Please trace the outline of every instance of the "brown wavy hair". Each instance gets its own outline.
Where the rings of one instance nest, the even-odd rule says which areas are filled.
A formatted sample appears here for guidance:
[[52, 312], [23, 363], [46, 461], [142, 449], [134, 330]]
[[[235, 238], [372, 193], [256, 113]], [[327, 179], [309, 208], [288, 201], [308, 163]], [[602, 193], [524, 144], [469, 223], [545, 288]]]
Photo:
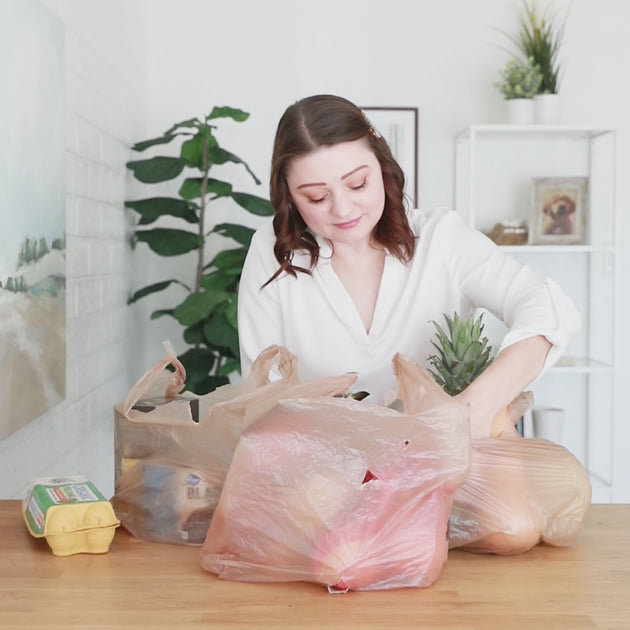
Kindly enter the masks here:
[[[273, 223], [276, 239], [274, 254], [280, 265], [279, 269], [265, 284], [271, 282], [283, 272], [296, 276], [298, 271], [310, 274], [319, 257], [319, 247], [313, 235], [308, 229], [290, 195], [286, 174], [292, 160], [323, 147], [361, 139], [365, 139], [380, 163], [385, 191], [385, 201], [383, 214], [374, 231], [373, 240], [388, 249], [393, 255], [406, 264], [414, 256], [415, 238], [407, 221], [405, 199], [403, 191], [405, 182], [403, 171], [395, 160], [387, 143], [374, 129], [360, 108], [344, 98], [331, 95], [314, 95], [300, 100], [288, 107], [278, 123], [273, 150], [270, 181], [270, 200], [275, 212]], [[293, 265], [293, 255], [296, 250], [306, 250], [310, 256], [310, 269]]]

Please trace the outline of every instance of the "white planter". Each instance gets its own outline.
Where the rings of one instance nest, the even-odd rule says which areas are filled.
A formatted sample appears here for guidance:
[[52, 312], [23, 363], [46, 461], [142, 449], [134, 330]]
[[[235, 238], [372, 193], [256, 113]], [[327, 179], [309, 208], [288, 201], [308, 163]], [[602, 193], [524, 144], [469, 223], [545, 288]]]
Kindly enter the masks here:
[[564, 428], [564, 409], [552, 408], [544, 409], [533, 410], [532, 414], [534, 437], [551, 441], [555, 443], [561, 444], [563, 440]]
[[554, 124], [560, 121], [560, 100], [558, 94], [539, 94], [534, 97], [535, 121], [538, 124]]
[[507, 122], [514, 125], [525, 124], [530, 124], [534, 122], [534, 103], [533, 99], [506, 99]]

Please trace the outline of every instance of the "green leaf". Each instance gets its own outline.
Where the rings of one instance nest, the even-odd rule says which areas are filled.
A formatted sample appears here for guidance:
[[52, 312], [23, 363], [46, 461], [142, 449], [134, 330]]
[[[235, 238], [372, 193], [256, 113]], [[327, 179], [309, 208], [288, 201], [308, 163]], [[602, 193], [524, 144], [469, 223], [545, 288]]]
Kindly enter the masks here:
[[216, 360], [215, 354], [211, 351], [205, 348], [192, 348], [178, 356], [179, 359], [186, 369], [186, 381], [198, 381], [207, 376], [214, 367]]
[[208, 376], [200, 380], [190, 384], [189, 378], [187, 380], [186, 389], [200, 395], [204, 395], [213, 391], [225, 385], [229, 384], [229, 378], [225, 376], [208, 375]]
[[247, 253], [247, 249], [243, 248], [224, 250], [218, 253], [209, 264], [209, 266], [213, 266], [227, 273], [240, 273]]
[[175, 318], [184, 326], [191, 326], [204, 319], [210, 316], [210, 315], [217, 305], [229, 299], [229, 295], [223, 292], [202, 291], [198, 293], [192, 293], [175, 309], [174, 314]]
[[149, 285], [137, 291], [129, 298], [127, 303], [131, 304], [144, 297], [153, 293], [161, 291], [165, 289], [169, 286], [174, 283], [179, 284], [184, 287], [190, 292], [190, 288], [178, 280], [174, 279], [164, 281]]
[[221, 270], [216, 270], [202, 276], [201, 283], [202, 288], [208, 291], [213, 291], [236, 292], [237, 281], [232, 274], [228, 274]]
[[229, 302], [228, 307], [225, 313], [226, 318], [229, 324], [236, 330], [238, 330], [237, 313], [237, 306], [238, 302], [236, 294], [235, 298]]
[[261, 182], [253, 172], [246, 162], [239, 157], [216, 144], [211, 148], [210, 155], [210, 161], [214, 164], [220, 165], [228, 162], [232, 162], [238, 164], [242, 164], [250, 175], [254, 180], [256, 184], [260, 185]]
[[204, 239], [197, 234], [183, 230], [164, 228], [155, 228], [151, 230], [137, 230], [135, 236], [138, 241], [145, 242], [156, 253], [163, 256], [172, 256], [184, 254], [202, 247], [204, 243]]
[[205, 119], [208, 120], [219, 118], [224, 118], [228, 117], [238, 122], [243, 122], [249, 117], [249, 113], [239, 109], [233, 108], [226, 106], [217, 107], [215, 106], [211, 112]]
[[183, 333], [183, 338], [185, 342], [189, 345], [193, 346], [197, 346], [205, 344], [205, 338], [203, 332], [203, 327], [206, 322], [202, 320], [196, 324], [185, 329]]
[[274, 214], [274, 210], [273, 207], [269, 201], [260, 197], [245, 193], [234, 192], [231, 196], [238, 204], [252, 214], [260, 216], [270, 216]]
[[131, 201], [126, 201], [125, 206], [137, 212], [142, 216], [138, 225], [148, 225], [163, 216], [167, 215], [182, 219], [190, 223], [198, 223], [198, 217], [196, 211], [197, 205], [188, 201], [176, 198], [162, 197], [154, 197], [141, 200]]
[[185, 165], [185, 161], [181, 158], [158, 156], [145, 160], [140, 160], [127, 162], [127, 167], [132, 170], [135, 178], [144, 183], [156, 183], [170, 180], [180, 175]]
[[168, 132], [163, 135], [163, 136], [156, 138], [136, 143], [132, 147], [133, 150], [141, 152], [150, 147], [169, 143], [179, 134], [175, 134]]
[[209, 345], [229, 349], [235, 357], [239, 357], [239, 351], [238, 334], [236, 330], [228, 321], [225, 314], [222, 309], [218, 309], [204, 326], [204, 334]]
[[[181, 157], [187, 162], [188, 166], [196, 168], [203, 171], [206, 167], [204, 165], [204, 146], [207, 142], [208, 148], [208, 158], [210, 161], [210, 155], [214, 147], [217, 146], [217, 142], [212, 134], [210, 128], [203, 128], [192, 138], [183, 143], [180, 152]], [[211, 163], [209, 160], [208, 165]]]
[[162, 310], [157, 310], [152, 312], [150, 317], [151, 321], [159, 318], [163, 316], [173, 316], [173, 309], [160, 309]]
[[241, 225], [226, 223], [218, 224], [212, 229], [210, 233], [217, 233], [227, 238], [231, 238], [245, 247], [249, 247], [253, 235], [255, 231], [254, 229]]
[[241, 373], [240, 366], [240, 360], [235, 358], [227, 359], [220, 369], [219, 374], [223, 376], [228, 376], [234, 372]]
[[[200, 198], [202, 194], [202, 184], [203, 178], [187, 178], [183, 183], [179, 191], [180, 196], [186, 199], [191, 199]], [[206, 188], [206, 194], [210, 194], [216, 197], [225, 197], [232, 195], [232, 185], [226, 182], [210, 178], [208, 178]]]
[[[170, 129], [165, 132], [165, 135], [172, 134], [180, 128], [197, 128], [203, 124], [201, 120], [197, 118], [192, 118], [187, 120], [174, 124]], [[189, 135], [188, 133], [185, 135]]]

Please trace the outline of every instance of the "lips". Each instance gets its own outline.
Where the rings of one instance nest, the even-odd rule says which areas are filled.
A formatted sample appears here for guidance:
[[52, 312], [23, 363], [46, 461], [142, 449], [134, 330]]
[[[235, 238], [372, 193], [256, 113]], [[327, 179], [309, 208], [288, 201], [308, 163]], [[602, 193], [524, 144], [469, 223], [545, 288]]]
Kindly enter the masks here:
[[335, 226], [340, 229], [345, 230], [353, 228], [361, 221], [360, 217], [346, 222], [340, 223], [336, 223]]

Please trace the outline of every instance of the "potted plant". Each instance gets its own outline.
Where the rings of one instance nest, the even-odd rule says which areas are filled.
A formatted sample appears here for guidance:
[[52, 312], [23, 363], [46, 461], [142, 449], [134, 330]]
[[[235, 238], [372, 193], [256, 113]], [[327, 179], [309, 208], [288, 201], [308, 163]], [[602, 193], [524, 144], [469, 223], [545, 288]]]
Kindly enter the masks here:
[[530, 57], [526, 63], [512, 56], [501, 72], [501, 80], [495, 83], [495, 87], [504, 97], [508, 106], [508, 122], [516, 124], [529, 123], [533, 122], [534, 116], [533, 98], [538, 93], [542, 80], [542, 75], [538, 67]]
[[[256, 183], [261, 183], [243, 160], [220, 146], [216, 136], [216, 121], [225, 117], [241, 123], [249, 117], [249, 113], [229, 107], [215, 107], [208, 116], [188, 120], [175, 124], [160, 137], [134, 144], [133, 150], [141, 152], [151, 147], [180, 141], [179, 156], [158, 156], [126, 163], [135, 178], [145, 184], [157, 184], [183, 177], [177, 197], [153, 196], [143, 199], [126, 201], [125, 205], [140, 215], [132, 239], [132, 247], [141, 241], [159, 256], [178, 256], [192, 253], [196, 254], [190, 282], [170, 278], [139, 289], [128, 299], [131, 303], [172, 286], [178, 287], [183, 293], [182, 301], [153, 312], [150, 319], [166, 316], [174, 317], [184, 328], [183, 337], [189, 347], [179, 358], [186, 370], [186, 388], [198, 394], [204, 394], [229, 381], [229, 375], [240, 369], [239, 350], [236, 317], [238, 285], [245, 257], [254, 230], [235, 223], [212, 224], [208, 216], [210, 204], [230, 200], [254, 215], [272, 215], [274, 210], [268, 200], [243, 192], [236, 192], [231, 183], [209, 176], [211, 171], [227, 163], [242, 165]], [[235, 241], [238, 247], [220, 250], [210, 260], [206, 261], [206, 240], [212, 233]], [[169, 227], [180, 221], [184, 229]]]
[[559, 20], [557, 14], [553, 13], [550, 8], [543, 12], [539, 10], [536, 0], [532, 0], [529, 4], [525, 1], [517, 34], [509, 36], [523, 57], [528, 59], [532, 59], [534, 64], [538, 66], [542, 75], [542, 80], [535, 98], [536, 116], [536, 122], [556, 122], [558, 113], [558, 94], [561, 72], [561, 66], [559, 56], [564, 34], [564, 22]]

